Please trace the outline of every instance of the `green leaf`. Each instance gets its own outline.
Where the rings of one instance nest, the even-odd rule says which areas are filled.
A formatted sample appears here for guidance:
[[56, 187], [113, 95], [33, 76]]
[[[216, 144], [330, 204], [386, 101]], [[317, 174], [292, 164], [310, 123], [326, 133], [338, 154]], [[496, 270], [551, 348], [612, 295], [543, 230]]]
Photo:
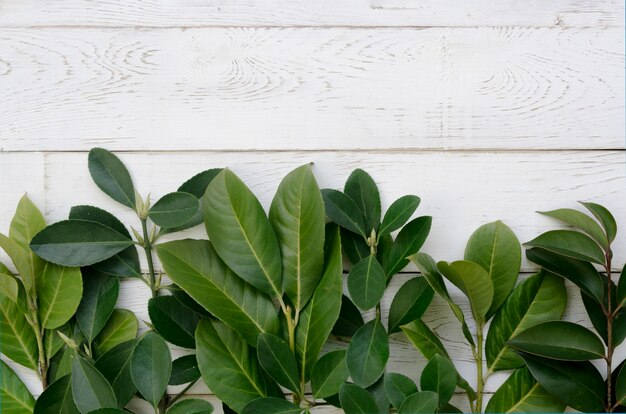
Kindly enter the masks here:
[[526, 243], [525, 246], [538, 247], [570, 258], [592, 262], [603, 265], [605, 260], [603, 250], [590, 237], [580, 232], [568, 230], [553, 230], [542, 234], [536, 238]]
[[346, 360], [348, 371], [354, 383], [362, 387], [367, 387], [371, 385], [383, 375], [386, 363], [389, 357], [389, 346], [387, 333], [380, 320], [377, 318], [363, 325], [354, 336], [347, 349]]
[[182, 289], [178, 285], [172, 284], [166, 287], [165, 288], [182, 303], [189, 308], [203, 317], [214, 318], [214, 316]]
[[0, 273], [0, 295], [5, 296], [17, 305], [18, 301], [19, 287], [18, 282], [14, 276], [9, 274]]
[[490, 318], [502, 305], [514, 287], [518, 277], [521, 264], [521, 244], [511, 229], [499, 220], [479, 227], [470, 237], [465, 252], [465, 260], [476, 263], [483, 267], [489, 275], [493, 284], [493, 299], [489, 310], [486, 315], [486, 319]]
[[243, 182], [230, 170], [224, 169], [210, 183], [202, 203], [202, 209], [207, 232], [215, 250], [228, 267], [243, 279], [263, 292], [276, 297], [282, 297], [282, 279], [281, 256], [276, 236], [259, 201]]
[[601, 374], [590, 362], [572, 362], [558, 361], [522, 353], [521, 355], [533, 376], [542, 387], [550, 394], [555, 396], [563, 403], [579, 411], [588, 412], [601, 412], [604, 408], [604, 400], [606, 396], [606, 386]]
[[423, 370], [420, 379], [420, 385], [423, 391], [432, 391], [438, 395], [438, 407], [442, 407], [449, 402], [453, 395], [456, 388], [457, 372], [450, 359], [437, 353], [429, 361]]
[[414, 381], [404, 375], [397, 373], [387, 373], [384, 377], [384, 385], [387, 397], [395, 409], [399, 409], [408, 396], [409, 396], [419, 391]]
[[389, 313], [389, 333], [399, 332], [401, 326], [420, 318], [424, 313], [430, 304], [434, 296], [434, 292], [424, 277], [416, 277], [408, 281], [400, 287], [392, 302]]
[[[603, 306], [585, 292], [581, 292], [583, 303], [588, 316], [597, 332], [603, 340], [605, 344], [608, 343], [607, 319], [603, 309], [608, 308], [608, 301], [606, 296], [603, 301]], [[622, 343], [626, 336], [626, 308], [621, 308], [616, 314], [613, 319], [612, 328], [612, 344], [615, 348]], [[616, 304], [616, 288], [613, 282], [611, 282], [612, 287], [611, 292], [611, 303]], [[603, 282], [605, 287], [605, 291], [608, 291], [607, 278], [603, 278]], [[616, 309], [614, 304], [611, 309]]]
[[346, 182], [344, 189], [345, 194], [354, 200], [362, 214], [365, 225], [366, 234], [370, 233], [372, 229], [377, 229], [380, 223], [381, 213], [381, 205], [379, 192], [375, 182], [368, 173], [361, 169], [355, 169], [350, 175]]
[[259, 413], [270, 414], [297, 414], [302, 413], [303, 409], [292, 403], [283, 399], [272, 397], [264, 397], [252, 401], [246, 405], [241, 414], [255, 414]]
[[77, 408], [83, 413], [87, 413], [102, 408], [113, 408], [117, 407], [117, 401], [114, 392], [106, 378], [90, 363], [86, 359], [79, 355], [73, 358], [71, 379], [72, 387], [72, 395]]
[[197, 360], [195, 355], [185, 355], [174, 360], [172, 364], [172, 371], [169, 382], [169, 385], [179, 385], [186, 384], [199, 379], [201, 375], [198, 366]]
[[475, 263], [463, 260], [450, 263], [440, 262], [437, 265], [439, 271], [452, 283], [456, 286], [468, 297], [473, 316], [476, 321], [485, 322], [485, 316], [490, 308], [493, 297], [493, 284], [490, 276], [481, 266]]
[[435, 413], [437, 407], [438, 397], [436, 393], [429, 391], [422, 391], [411, 395], [406, 399], [398, 411], [399, 414]]
[[137, 390], [132, 378], [131, 371], [131, 361], [136, 343], [135, 339], [119, 344], [96, 360], [95, 366], [110, 384], [114, 392], [119, 407], [122, 408], [130, 401]]
[[241, 334], [249, 344], [255, 346], [258, 334], [262, 332], [279, 333], [279, 320], [273, 303], [270, 298], [239, 278], [223, 263], [208, 240], [192, 240], [186, 239], [159, 244], [156, 249], [159, 258], [166, 272], [175, 283], [184, 290], [201, 305], [218, 318]]
[[282, 260], [282, 287], [296, 310], [302, 309], [311, 297], [321, 277], [323, 266], [324, 244], [324, 206], [320, 191], [311, 169], [311, 165], [304, 165], [291, 172], [284, 178], [279, 186], [270, 208], [269, 219], [278, 239]]
[[42, 258], [50, 262], [70, 267], [87, 266], [109, 258], [115, 255], [133, 244], [132, 240], [116, 231], [100, 223], [83, 220], [65, 220], [48, 226], [34, 237], [30, 245], [32, 250]]
[[199, 315], [184, 305], [175, 296], [162, 296], [149, 299], [148, 308], [150, 319], [156, 331], [167, 341], [173, 344], [186, 348], [193, 349], [196, 347], [195, 340], [195, 330], [200, 319]]
[[519, 333], [508, 341], [506, 344], [527, 353], [554, 359], [569, 361], [580, 361], [603, 358], [605, 350], [601, 340], [590, 330], [572, 322], [560, 321], [549, 321], [532, 326]]
[[390, 403], [387, 398], [386, 393], [384, 387], [384, 375], [375, 382], [375, 383], [365, 389], [373, 396], [378, 408], [378, 412], [382, 414], [388, 413], [390, 408]]
[[615, 404], [618, 405], [623, 405], [626, 401], [626, 370], [622, 367], [620, 370], [615, 383], [615, 395], [616, 399]]
[[340, 313], [338, 318], [332, 330], [333, 335], [341, 337], [352, 337], [356, 332], [364, 323], [361, 313], [346, 295], [342, 295]]
[[107, 322], [93, 342], [97, 354], [101, 355], [107, 352], [116, 346], [135, 338], [138, 330], [138, 321], [134, 313], [128, 310], [118, 309], [114, 309]]
[[[51, 384], [60, 379], [71, 374], [73, 360], [76, 354], [71, 348], [65, 347], [51, 359], [49, 366], [48, 373], [48, 383]], [[70, 394], [70, 399], [72, 398]], [[73, 405], [73, 399], [72, 402]]]
[[562, 222], [583, 230], [589, 235], [607, 252], [609, 251], [609, 241], [603, 230], [598, 223], [587, 215], [577, 210], [565, 208], [543, 212], [539, 212], [539, 214], [554, 218]]
[[608, 238], [609, 243], [613, 242], [616, 236], [617, 230], [617, 225], [615, 220], [613, 216], [610, 211], [601, 205], [595, 203], [589, 202], [581, 202], [581, 204], [587, 208], [601, 223]]
[[163, 228], [173, 228], [185, 225], [194, 217], [199, 210], [199, 203], [198, 198], [191, 194], [183, 192], [172, 192], [161, 197], [150, 209], [147, 216], [157, 225]]
[[115, 200], [124, 205], [133, 209], [135, 208], [135, 190], [132, 180], [128, 171], [120, 159], [112, 153], [102, 148], [94, 148], [89, 152], [88, 161], [88, 167], [92, 178], [96, 185], [105, 193]]
[[419, 197], [412, 195], [405, 195], [393, 202], [385, 214], [378, 233], [380, 237], [396, 230], [403, 226], [415, 212], [421, 201]]
[[68, 374], [57, 380], [44, 390], [37, 400], [34, 407], [34, 413], [37, 414], [81, 414], [80, 413], [73, 400], [72, 389], [72, 377]]
[[625, 264], [620, 274], [616, 293], [617, 305], [615, 305], [620, 307], [626, 305], [626, 264]]
[[84, 289], [83, 297], [76, 313], [76, 320], [87, 340], [90, 344], [99, 333], [103, 329], [112, 313], [116, 304], [119, 292], [119, 278], [110, 276], [94, 271], [96, 272], [86, 272], [83, 277]]
[[281, 397], [282, 393], [276, 384], [265, 376], [257, 360], [255, 351], [249, 347], [241, 336], [221, 322], [204, 319], [199, 322], [196, 334], [198, 365], [204, 381], [211, 390], [218, 398], [237, 412], [241, 412], [246, 405], [251, 401], [261, 397], [272, 396]]
[[337, 394], [341, 385], [348, 379], [348, 373], [345, 360], [346, 354], [346, 350], [338, 350], [327, 353], [317, 360], [313, 366], [311, 373], [311, 384], [314, 398], [325, 398]]
[[302, 311], [295, 332], [295, 348], [296, 358], [301, 376], [301, 381], [306, 382], [309, 378], [311, 369], [336, 322], [340, 313], [343, 270], [342, 266], [341, 243], [337, 226], [333, 224], [328, 224], [326, 229], [325, 258], [325, 266], [321, 280], [312, 298]]
[[347, 285], [352, 300], [361, 310], [369, 310], [378, 304], [384, 293], [386, 285], [385, 274], [382, 267], [374, 255], [370, 255], [356, 264], [349, 272]]
[[438, 354], [445, 356], [449, 358], [449, 355], [447, 351], [437, 335], [421, 320], [417, 319], [408, 324], [401, 326], [402, 330], [414, 346], [423, 354], [425, 358], [429, 360]]
[[44, 351], [47, 359], [51, 359], [55, 354], [61, 350], [65, 344], [65, 343], [57, 332], [61, 332], [67, 335], [71, 332], [67, 324], [56, 330], [51, 330], [45, 329], [43, 337]]
[[340, 387], [339, 396], [340, 402], [345, 414], [367, 414], [378, 413], [378, 407], [374, 398], [371, 393], [357, 385], [346, 383]]
[[[10, 225], [9, 234], [9, 238], [21, 249], [23, 257], [24, 264], [28, 266], [28, 272], [24, 272], [17, 263], [13, 260], [24, 282], [26, 290], [30, 292], [44, 264], [30, 249], [29, 245], [33, 237], [40, 231], [46, 227], [46, 223], [42, 214], [39, 210], [25, 194], [20, 200], [17, 206], [16, 211]], [[7, 250], [7, 254], [13, 259], [11, 252]]]
[[346, 255], [352, 264], [355, 264], [370, 255], [370, 248], [364, 238], [360, 235], [341, 227], [340, 231], [343, 249]]
[[266, 333], [259, 334], [257, 345], [257, 354], [260, 365], [277, 383], [300, 395], [302, 394], [299, 379], [299, 375], [296, 361], [294, 355], [290, 349], [288, 344], [280, 338], [274, 335]]
[[175, 404], [167, 410], [167, 414], [209, 414], [213, 413], [213, 406], [207, 401], [199, 399], [187, 399], [179, 402]]
[[490, 326], [485, 345], [486, 350], [487, 364], [491, 371], [496, 371], [517, 368], [523, 366], [523, 360], [511, 349], [504, 344], [514, 336], [528, 328], [542, 322], [560, 319], [564, 313], [567, 301], [567, 292], [562, 278], [544, 271], [540, 271], [523, 282], [515, 288], [504, 304], [496, 314]]
[[129, 411], [117, 408], [104, 408], [96, 410], [95, 410], [88, 413], [89, 414], [127, 414], [130, 412]]
[[602, 278], [598, 272], [591, 263], [562, 256], [540, 248], [531, 248], [526, 251], [527, 258], [547, 270], [571, 281], [582, 290], [587, 293], [601, 303], [604, 296], [604, 290]]
[[133, 382], [145, 400], [149, 402], [155, 408], [165, 392], [170, 377], [172, 366], [171, 354], [169, 348], [164, 340], [160, 336], [153, 332], [149, 332], [139, 339], [132, 354], [130, 364], [130, 369]]
[[337, 190], [331, 189], [323, 189], [321, 191], [325, 207], [325, 213], [327, 217], [340, 226], [363, 237], [367, 237], [362, 215], [360, 209], [352, 198], [345, 194]]
[[52, 263], [47, 263], [44, 269], [43, 274], [39, 280], [37, 288], [39, 304], [38, 311], [41, 325], [48, 329], [54, 329], [66, 323], [74, 314], [79, 306], [83, 292], [83, 283], [80, 269], [60, 266]]
[[7, 357], [16, 362], [24, 366], [33, 370], [37, 370], [38, 365], [37, 360], [38, 351], [36, 339], [34, 331], [18, 308], [16, 304], [6, 297], [0, 297], [0, 352]]
[[4, 361], [0, 360], [0, 407], [3, 414], [17, 414], [32, 413], [35, 405], [35, 400], [22, 381]]
[[501, 385], [489, 401], [485, 410], [486, 413], [512, 413], [527, 412], [550, 413], [562, 412], [566, 406], [540, 386], [533, 377], [528, 368], [524, 367], [514, 371], [512, 375]]
[[[43, 268], [43, 261], [33, 254], [31, 250], [20, 247], [18, 243], [11, 239], [0, 233], [0, 248], [2, 248], [11, 259], [17, 270], [26, 290], [30, 292], [32, 289], [38, 276]], [[4, 268], [3, 273], [8, 274]]]
[[390, 250], [388, 259], [385, 264], [384, 268], [388, 280], [395, 274], [402, 270], [409, 262], [408, 257], [418, 252], [424, 243], [430, 231], [432, 221], [432, 217], [428, 216], [422, 216], [411, 221], [401, 229]]

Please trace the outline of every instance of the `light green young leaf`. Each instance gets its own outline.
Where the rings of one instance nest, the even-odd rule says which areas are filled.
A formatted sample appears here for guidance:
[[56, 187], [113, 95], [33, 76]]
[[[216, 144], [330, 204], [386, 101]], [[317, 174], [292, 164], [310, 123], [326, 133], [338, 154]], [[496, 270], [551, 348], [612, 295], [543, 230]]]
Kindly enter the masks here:
[[19, 283], [13, 275], [2, 273], [0, 273], [0, 295], [5, 296], [17, 305], [18, 303], [19, 286], [18, 283]]
[[92, 178], [96, 185], [105, 193], [115, 200], [124, 205], [133, 209], [135, 208], [135, 190], [132, 180], [128, 171], [122, 162], [117, 156], [103, 148], [94, 148], [89, 152], [88, 161], [88, 167]]
[[[9, 232], [9, 238], [17, 244], [24, 252], [30, 271], [23, 275], [24, 283], [27, 290], [30, 291], [32, 285], [40, 273], [44, 265], [43, 261], [30, 250], [29, 245], [33, 237], [40, 231], [46, 227], [44, 217], [40, 211], [25, 194], [20, 200], [17, 206], [15, 214], [11, 222]], [[22, 272], [18, 267], [18, 271]]]
[[79, 306], [83, 292], [83, 284], [80, 269], [75, 267], [67, 267], [56, 265], [52, 263], [47, 263], [41, 277], [38, 281], [37, 291], [39, 303], [38, 309], [40, 321], [43, 327], [50, 329], [54, 329], [66, 323], [74, 314]]
[[35, 400], [32, 395], [21, 380], [5, 362], [0, 359], [0, 408], [3, 414], [21, 414], [32, 413], [35, 405]]
[[34, 286], [35, 282], [37, 276], [43, 268], [42, 263], [44, 263], [42, 260], [32, 254], [31, 250], [20, 247], [18, 243], [11, 239], [0, 233], [0, 248], [2, 248], [10, 258], [17, 270], [26, 290], [30, 292]]
[[37, 370], [38, 365], [37, 361], [38, 349], [35, 335], [32, 328], [18, 308], [16, 304], [6, 297], [0, 297], [0, 352], [12, 360], [24, 366], [33, 370]]
[[468, 297], [474, 318], [478, 322], [485, 322], [485, 316], [490, 308], [492, 302], [494, 290], [492, 281], [488, 273], [479, 265], [475, 263], [463, 260], [450, 263], [440, 261], [437, 265], [439, 271], [451, 282], [456, 286]]
[[96, 354], [100, 355], [105, 353], [120, 344], [131, 340], [136, 337], [138, 329], [138, 320], [134, 313], [128, 310], [122, 309], [114, 309], [107, 322], [93, 342]]

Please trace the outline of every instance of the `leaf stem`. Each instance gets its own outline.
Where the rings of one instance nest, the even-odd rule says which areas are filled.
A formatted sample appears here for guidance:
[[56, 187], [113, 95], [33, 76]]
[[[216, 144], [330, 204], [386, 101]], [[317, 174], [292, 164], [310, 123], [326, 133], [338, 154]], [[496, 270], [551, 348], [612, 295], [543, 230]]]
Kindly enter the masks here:
[[196, 379], [188, 384], [186, 387], [173, 397], [170, 400], [169, 398], [166, 404], [165, 403], [165, 408], [169, 408], [188, 391], [198, 380], [199, 379]]
[[475, 408], [475, 412], [479, 413], [482, 412], [482, 403], [484, 386], [483, 369], [483, 340], [484, 322], [477, 322], [477, 348], [475, 356], [476, 360], [477, 368], [477, 396]]
[[613, 320], [615, 316], [612, 309], [612, 289], [611, 260], [610, 254], [608, 252], [605, 256], [606, 266], [605, 265], [607, 280], [607, 307], [606, 311], [607, 323], [607, 352], [606, 356], [607, 372], [607, 401], [606, 408], [609, 413], [613, 412], [612, 395], [612, 359], [614, 351], [612, 328]]
[[48, 363], [45, 353], [45, 347], [43, 341], [43, 328], [41, 328], [39, 324], [37, 312], [36, 299], [34, 299], [30, 296], [27, 298], [30, 314], [27, 320], [31, 326], [35, 335], [38, 349], [38, 364], [37, 375], [40, 379], [44, 390], [48, 387], [48, 383], [47, 379]]
[[150, 237], [147, 228], [147, 220], [142, 218], [141, 220], [143, 236], [144, 241], [143, 245], [147, 260], [149, 273], [149, 282], [152, 293], [153, 298], [157, 296], [156, 285], [156, 279], [152, 255], [152, 247]]

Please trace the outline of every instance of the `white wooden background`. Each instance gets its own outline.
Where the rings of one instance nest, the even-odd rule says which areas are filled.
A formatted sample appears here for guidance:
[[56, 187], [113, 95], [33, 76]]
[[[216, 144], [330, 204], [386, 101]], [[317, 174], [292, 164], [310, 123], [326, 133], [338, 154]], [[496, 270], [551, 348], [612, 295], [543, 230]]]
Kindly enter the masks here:
[[[339, 188], [354, 167], [366, 168], [380, 185], [384, 207], [400, 195], [411, 193], [423, 198], [419, 213], [434, 215], [433, 230], [423, 250], [442, 260], [459, 259], [470, 232], [485, 222], [502, 218], [523, 242], [556, 225], [533, 211], [576, 206], [576, 200], [591, 200], [610, 207], [622, 228], [626, 225], [626, 152], [624, 134], [624, 3], [620, 0], [189, 0], [0, 0], [0, 231], [6, 232], [17, 200], [26, 191], [52, 222], [66, 217], [71, 205], [89, 203], [106, 208], [135, 225], [132, 215], [99, 192], [88, 176], [86, 151], [97, 145], [116, 151], [129, 166], [139, 192], [157, 197], [174, 189], [197, 170], [228, 165], [252, 187], [267, 208], [282, 176], [295, 167], [312, 160], [321, 186]], [[447, 306], [437, 298], [424, 318], [444, 340], [464, 376], [475, 383], [470, 353]], [[425, 361], [400, 333], [393, 336], [390, 369], [418, 379]], [[118, 306], [131, 309], [146, 321], [149, 290], [138, 281], [124, 281]], [[574, 288], [566, 319], [589, 324]], [[615, 269], [626, 261], [626, 237], [622, 231], [616, 241]], [[41, 392], [34, 377], [17, 369], [35, 395]], [[398, 277], [385, 297], [386, 309], [393, 294], [410, 273]], [[507, 376], [502, 373], [489, 379], [487, 390], [492, 393]], [[214, 400], [205, 386], [196, 384], [189, 393]], [[465, 397], [456, 395], [454, 401], [467, 411]], [[188, 231], [190, 237], [203, 237], [201, 228]], [[135, 401], [131, 406], [141, 412], [151, 411]], [[535, 268], [524, 261], [523, 277]], [[322, 406], [315, 412], [334, 413], [334, 409]], [[346, 345], [333, 342], [328, 349]]]

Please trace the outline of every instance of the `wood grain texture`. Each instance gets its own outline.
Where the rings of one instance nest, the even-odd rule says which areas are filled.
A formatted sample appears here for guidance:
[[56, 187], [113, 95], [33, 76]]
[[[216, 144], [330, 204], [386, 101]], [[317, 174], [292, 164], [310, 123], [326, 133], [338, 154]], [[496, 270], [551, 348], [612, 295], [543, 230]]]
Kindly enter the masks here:
[[235, 28], [135, 30], [85, 29], [81, 28], [5, 29], [0, 34], [0, 87], [4, 91], [0, 114], [0, 151], [82, 151], [98, 145], [121, 151], [191, 150], [448, 149], [624, 149], [624, 41], [622, 28], [580, 29], [507, 27], [481, 28]]
[[4, 0], [0, 5], [0, 27], [67, 25], [91, 25], [121, 27], [149, 26], [153, 27], [244, 26], [463, 26], [502, 26], [506, 25], [583, 27], [592, 26], [624, 26], [624, 3], [617, 0], [552, 0], [548, 1], [482, 0], [320, 0], [249, 0], [235, 1], [223, 0], [201, 1], [172, 0], [168, 1], [117, 0], [107, 1], [77, 0], [42, 0], [35, 2], [26, 2], [22, 0]]

